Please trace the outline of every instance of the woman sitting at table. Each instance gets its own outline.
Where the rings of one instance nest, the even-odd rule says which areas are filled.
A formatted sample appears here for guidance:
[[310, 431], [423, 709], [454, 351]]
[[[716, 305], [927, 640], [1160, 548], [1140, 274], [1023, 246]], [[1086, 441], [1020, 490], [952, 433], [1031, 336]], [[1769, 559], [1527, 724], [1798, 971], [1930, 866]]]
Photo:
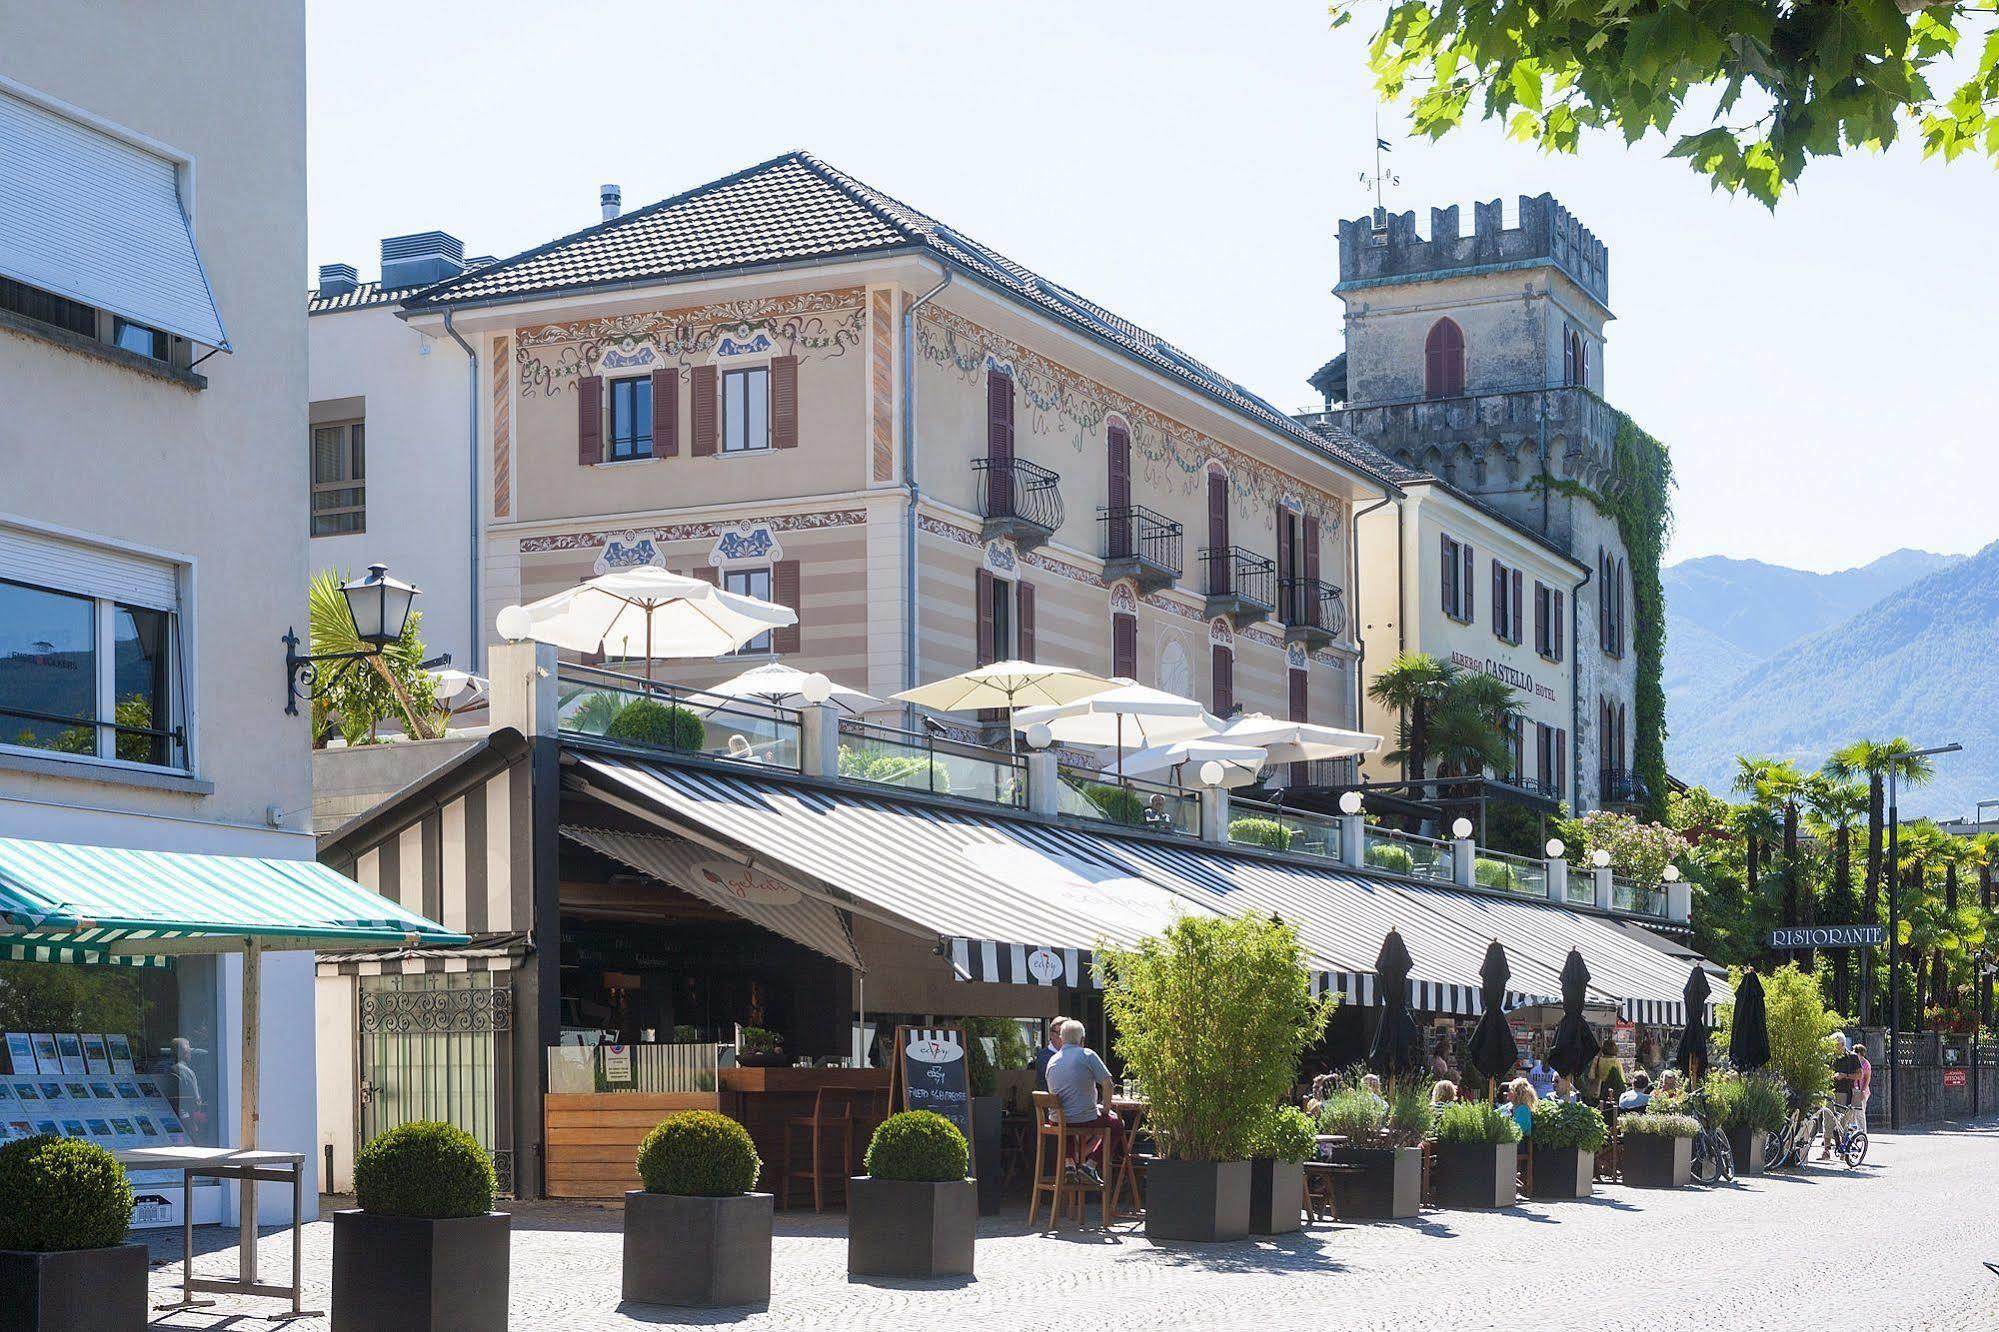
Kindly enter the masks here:
[[[1068, 1128], [1103, 1128], [1108, 1131], [1113, 1158], [1122, 1151], [1123, 1122], [1112, 1108], [1113, 1086], [1109, 1070], [1099, 1056], [1085, 1045], [1086, 1030], [1082, 1022], [1069, 1018], [1061, 1028], [1061, 1046], [1046, 1063], [1047, 1089], [1059, 1098]], [[1101, 1174], [1087, 1160], [1100, 1148], [1102, 1137], [1094, 1137], [1084, 1143], [1075, 1169], [1092, 1184], [1102, 1184]]]
[[1459, 1098], [1458, 1088], [1454, 1082], [1445, 1079], [1441, 1079], [1436, 1081], [1433, 1087], [1431, 1101], [1433, 1106], [1439, 1106], [1456, 1102]]
[[1515, 1079], [1509, 1086], [1510, 1113], [1520, 1131], [1522, 1143], [1531, 1135], [1533, 1108], [1539, 1098], [1530, 1081], [1524, 1077]]

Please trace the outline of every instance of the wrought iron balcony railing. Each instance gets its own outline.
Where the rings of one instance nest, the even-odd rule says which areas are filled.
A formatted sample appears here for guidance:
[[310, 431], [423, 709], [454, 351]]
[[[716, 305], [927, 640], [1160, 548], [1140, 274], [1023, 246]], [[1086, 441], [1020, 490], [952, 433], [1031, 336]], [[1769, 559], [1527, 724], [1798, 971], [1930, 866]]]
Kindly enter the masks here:
[[1649, 792], [1643, 781], [1634, 771], [1618, 768], [1604, 768], [1600, 774], [1600, 800], [1607, 804], [1625, 804], [1642, 802], [1648, 798]]
[[1227, 616], [1239, 626], [1262, 620], [1274, 612], [1276, 605], [1276, 576], [1274, 560], [1240, 547], [1205, 547], [1201, 553], [1204, 570], [1204, 588], [1207, 599], [1206, 617]]
[[984, 523], [983, 540], [1006, 536], [1024, 549], [1045, 543], [1062, 524], [1065, 514], [1059, 486], [1061, 476], [1053, 471], [1022, 459], [982, 457], [971, 460], [979, 483], [979, 504]]
[[1339, 639], [1346, 631], [1347, 617], [1341, 590], [1321, 580], [1295, 577], [1281, 581], [1280, 590], [1279, 618], [1286, 627], [1288, 640], [1301, 641], [1314, 645]]
[[1104, 554], [1106, 579], [1131, 578], [1145, 591], [1173, 584], [1182, 572], [1183, 525], [1140, 505], [1100, 508], [1099, 514], [1105, 530]]

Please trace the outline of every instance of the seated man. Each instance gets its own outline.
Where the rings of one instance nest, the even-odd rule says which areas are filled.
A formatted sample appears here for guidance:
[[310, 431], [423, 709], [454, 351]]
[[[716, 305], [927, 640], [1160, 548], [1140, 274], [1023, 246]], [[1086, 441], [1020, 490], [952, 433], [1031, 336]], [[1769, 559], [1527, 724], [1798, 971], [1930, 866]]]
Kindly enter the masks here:
[[[1086, 1030], [1081, 1022], [1071, 1018], [1061, 1026], [1061, 1046], [1048, 1061], [1046, 1068], [1047, 1089], [1059, 1098], [1066, 1123], [1070, 1128], [1101, 1127], [1109, 1131], [1113, 1154], [1119, 1150], [1124, 1123], [1110, 1107], [1113, 1083], [1108, 1069], [1099, 1056], [1085, 1045]], [[1093, 1184], [1102, 1184], [1101, 1174], [1087, 1160], [1102, 1140], [1094, 1137], [1084, 1144], [1083, 1159], [1075, 1168]]]
[[1651, 1082], [1649, 1076], [1641, 1069], [1632, 1075], [1630, 1089], [1626, 1091], [1618, 1098], [1617, 1109], [1622, 1112], [1644, 1111], [1648, 1107], [1651, 1094]]

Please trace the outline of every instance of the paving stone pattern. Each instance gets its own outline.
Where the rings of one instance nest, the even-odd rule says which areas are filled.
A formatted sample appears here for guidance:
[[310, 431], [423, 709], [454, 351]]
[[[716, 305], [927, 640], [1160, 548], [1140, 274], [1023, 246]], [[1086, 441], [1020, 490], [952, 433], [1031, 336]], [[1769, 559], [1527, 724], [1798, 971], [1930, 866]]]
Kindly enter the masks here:
[[[1764, 1332], [1810, 1329], [1987, 1332], [1999, 1328], [1999, 1281], [1981, 1263], [1999, 1259], [1999, 1123], [1876, 1137], [1869, 1165], [1850, 1173], [1836, 1162], [1714, 1190], [1649, 1191], [1609, 1186], [1590, 1201], [1533, 1203], [1494, 1213], [1428, 1211], [1411, 1223], [1315, 1226], [1303, 1236], [1217, 1247], [1152, 1246], [1134, 1229], [1027, 1234], [1018, 1207], [982, 1227], [976, 1281], [848, 1283], [842, 1218], [780, 1213], [774, 1263], [774, 1298], [769, 1308], [701, 1313], [619, 1306], [619, 1209], [577, 1204], [522, 1204], [513, 1223], [511, 1326], [526, 1329], [603, 1329], [652, 1325], [808, 1329], [947, 1327], [1070, 1332], [1091, 1328], [1259, 1329], [1466, 1329], [1547, 1327]], [[225, 1300], [219, 1308], [160, 1315], [156, 1327], [262, 1332], [271, 1302]], [[323, 1219], [306, 1228], [308, 1307], [326, 1309], [331, 1226]], [[154, 1234], [154, 1279], [156, 1303], [176, 1293], [179, 1232]], [[226, 1276], [234, 1266], [230, 1237], [213, 1227], [197, 1233], [198, 1269]], [[281, 1269], [289, 1252], [282, 1233], [265, 1242], [269, 1263]]]

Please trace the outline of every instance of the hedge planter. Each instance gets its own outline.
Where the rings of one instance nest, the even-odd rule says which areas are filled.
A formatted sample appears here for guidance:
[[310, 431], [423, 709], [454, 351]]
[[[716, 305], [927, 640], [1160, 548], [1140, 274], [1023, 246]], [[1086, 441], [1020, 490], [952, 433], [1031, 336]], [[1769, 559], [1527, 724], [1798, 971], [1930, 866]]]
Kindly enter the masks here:
[[1733, 1127], [1725, 1131], [1730, 1146], [1735, 1172], [1738, 1176], [1763, 1174], [1766, 1169], [1764, 1149], [1766, 1134], [1762, 1130], [1743, 1127]]
[[0, 1251], [0, 1332], [136, 1332], [147, 1324], [148, 1250], [143, 1244], [122, 1244], [111, 1247], [50, 1252]]
[[972, 1098], [973, 1138], [971, 1144], [974, 1175], [977, 1179], [978, 1213], [982, 1216], [999, 1215], [1003, 1199], [1002, 1129], [1003, 1101], [997, 1095]]
[[1422, 1150], [1420, 1146], [1377, 1148], [1335, 1146], [1324, 1150], [1321, 1158], [1331, 1163], [1362, 1166], [1364, 1173], [1333, 1175], [1334, 1212], [1341, 1220], [1406, 1219], [1418, 1216], [1422, 1201]]
[[1245, 1239], [1250, 1229], [1251, 1164], [1247, 1161], [1223, 1162], [1186, 1161], [1161, 1158], [1151, 1162], [1145, 1176], [1145, 1226], [1148, 1239], [1217, 1242]]
[[1303, 1163], [1257, 1158], [1250, 1161], [1250, 1191], [1249, 1230], [1251, 1234], [1266, 1235], [1293, 1233], [1302, 1229], [1302, 1209], [1305, 1168]]
[[849, 1180], [849, 1276], [918, 1277], [972, 1276], [980, 1189], [973, 1180], [938, 1182], [885, 1179], [863, 1176]]
[[1439, 1141], [1434, 1144], [1433, 1188], [1438, 1207], [1457, 1209], [1480, 1209], [1512, 1206], [1516, 1201], [1518, 1143], [1468, 1143]]
[[510, 1215], [496, 1211], [479, 1216], [438, 1219], [386, 1215], [357, 1209], [333, 1213], [333, 1260], [330, 1328], [338, 1332], [393, 1328], [425, 1332], [469, 1332], [507, 1325]]
[[634, 1190], [625, 1195], [622, 1295], [627, 1302], [684, 1307], [720, 1307], [768, 1303], [770, 1294], [773, 1215], [773, 1195], [755, 1193], [724, 1197], [683, 1196]]
[[1532, 1153], [1532, 1170], [1530, 1196], [1539, 1199], [1579, 1199], [1591, 1196], [1594, 1171], [1595, 1154], [1576, 1148], [1533, 1148]]
[[1691, 1180], [1693, 1139], [1655, 1134], [1627, 1134], [1622, 1137], [1620, 1148], [1620, 1168], [1623, 1182], [1628, 1185], [1655, 1188], [1675, 1188], [1687, 1186]]

